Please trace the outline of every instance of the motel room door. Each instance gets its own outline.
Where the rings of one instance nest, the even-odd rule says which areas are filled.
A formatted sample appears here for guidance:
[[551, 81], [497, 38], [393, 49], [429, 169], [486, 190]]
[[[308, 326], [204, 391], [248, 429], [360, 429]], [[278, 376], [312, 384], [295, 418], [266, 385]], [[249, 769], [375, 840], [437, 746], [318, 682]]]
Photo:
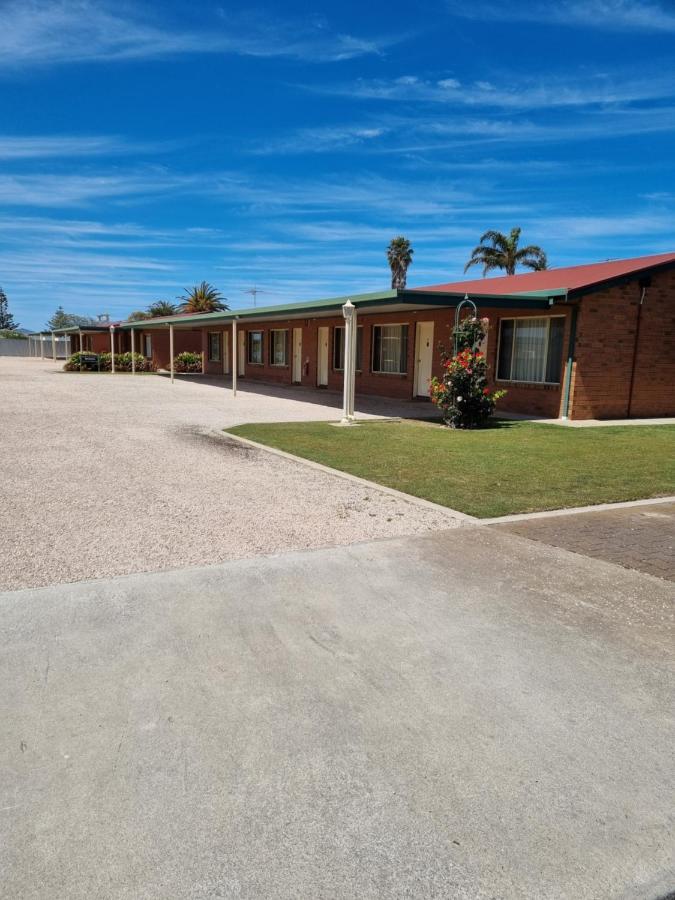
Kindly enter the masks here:
[[415, 368], [414, 397], [429, 397], [429, 382], [432, 376], [433, 342], [434, 322], [418, 322], [416, 329]]
[[245, 373], [246, 349], [246, 333], [242, 330], [238, 332], [238, 356], [237, 365], [238, 373], [236, 374], [243, 376]]
[[292, 382], [296, 384], [300, 384], [302, 379], [302, 328], [295, 327], [293, 331], [292, 358]]
[[329, 336], [329, 328], [323, 326], [318, 328], [317, 368], [317, 386], [328, 386], [328, 358]]

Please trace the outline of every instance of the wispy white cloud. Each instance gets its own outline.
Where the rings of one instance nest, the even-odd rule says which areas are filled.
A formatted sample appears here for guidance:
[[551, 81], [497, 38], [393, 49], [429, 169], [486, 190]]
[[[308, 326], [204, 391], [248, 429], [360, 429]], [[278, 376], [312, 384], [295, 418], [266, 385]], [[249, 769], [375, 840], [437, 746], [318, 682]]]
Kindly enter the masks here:
[[[650, 236], [672, 232], [673, 213], [645, 211], [618, 215], [576, 216], [554, 216], [547, 220], [547, 234], [553, 239], [573, 241], [580, 239], [591, 239], [619, 237], [635, 238], [635, 236]], [[672, 247], [675, 241], [671, 241]]]
[[5, 174], [0, 174], [0, 204], [11, 206], [57, 207], [84, 206], [96, 200], [104, 199], [145, 198], [171, 191], [176, 192], [190, 187], [196, 190], [200, 184], [205, 186], [202, 177], [172, 174], [162, 171], [149, 170], [118, 174]]
[[84, 62], [157, 58], [187, 54], [219, 53], [258, 57], [283, 57], [316, 62], [345, 60], [381, 52], [400, 38], [393, 36], [366, 38], [336, 32], [323, 22], [282, 21], [257, 15], [237, 16], [223, 11], [207, 20], [199, 31], [164, 25], [140, 6], [126, 6], [127, 14], [108, 0], [9, 0], [0, 6], [0, 68]]
[[507, 74], [494, 79], [496, 83], [484, 81], [462, 82], [454, 78], [441, 77], [434, 79], [406, 76], [389, 79], [359, 79], [343, 83], [313, 84], [308, 86], [309, 90], [327, 94], [363, 99], [402, 102], [439, 104], [444, 106], [502, 110], [531, 110], [564, 107], [604, 106], [662, 99], [675, 96], [675, 72], [671, 66], [669, 71], [655, 71], [649, 75], [631, 70], [594, 72], [554, 77], [515, 77]]
[[350, 149], [365, 145], [387, 135], [391, 128], [383, 123], [370, 125], [366, 124], [341, 125], [303, 128], [284, 136], [262, 141], [253, 148], [257, 155], [306, 153], [311, 154]]
[[20, 136], [0, 135], [0, 159], [8, 161], [12, 160], [29, 159], [115, 155], [134, 153], [152, 152], [157, 149], [157, 145], [134, 143], [115, 136], [72, 136], [44, 135]]
[[[573, 115], [552, 120], [548, 117], [513, 115], [485, 115], [480, 117], [455, 111], [447, 115], [415, 115], [391, 117], [371, 117], [361, 122], [328, 128], [321, 138], [312, 144], [312, 130], [305, 129], [278, 136], [266, 142], [263, 153], [296, 154], [348, 151], [370, 154], [405, 155], [427, 153], [471, 146], [487, 146], [495, 144], [529, 145], [546, 144], [568, 144], [588, 140], [675, 131], [675, 106], [659, 106], [657, 110], [650, 108], [626, 106], [614, 106], [602, 109], [576, 110]], [[361, 133], [369, 137], [349, 141], [347, 136]]]
[[536, 21], [544, 24], [578, 26], [609, 31], [632, 31], [637, 30], [655, 32], [675, 33], [675, 12], [670, 2], [666, 5], [655, 0], [561, 0], [555, 3], [530, 0], [507, 4], [487, 3], [476, 4], [461, 0], [448, 0], [448, 7], [453, 14], [467, 18], [494, 21]]

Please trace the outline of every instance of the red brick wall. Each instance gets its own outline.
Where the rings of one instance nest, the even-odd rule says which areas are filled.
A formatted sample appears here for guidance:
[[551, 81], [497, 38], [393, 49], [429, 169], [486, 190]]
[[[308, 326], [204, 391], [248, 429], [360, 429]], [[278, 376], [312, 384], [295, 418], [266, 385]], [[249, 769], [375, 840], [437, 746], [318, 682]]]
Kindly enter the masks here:
[[[630, 282], [584, 296], [579, 302], [576, 346], [570, 393], [570, 416], [575, 419], [626, 417], [629, 407], [630, 384], [640, 292], [638, 277]], [[440, 342], [449, 348], [454, 309], [398, 313], [381, 313], [358, 316], [358, 324], [362, 326], [363, 370], [356, 375], [356, 392], [406, 400], [412, 397], [414, 377], [415, 327], [418, 321], [434, 321], [433, 373], [441, 374]], [[632, 416], [675, 416], [675, 269], [653, 274], [643, 303], [631, 411]], [[237, 331], [263, 330], [263, 365], [246, 364], [243, 378], [291, 385], [292, 371], [292, 328], [302, 328], [302, 386], [317, 387], [317, 347], [319, 326], [329, 326], [328, 390], [342, 390], [342, 372], [333, 370], [333, 329], [344, 324], [341, 314], [333, 317], [267, 321], [240, 325]], [[563, 414], [562, 403], [565, 368], [563, 364], [560, 385], [525, 384], [497, 381], [492, 384], [509, 391], [498, 407], [502, 410], [555, 418]], [[370, 373], [373, 324], [408, 324], [408, 355], [406, 375]], [[566, 360], [572, 309], [562, 304], [547, 310], [522, 311], [480, 307], [480, 315], [489, 317], [488, 360], [493, 380], [496, 370], [500, 319], [564, 314], [566, 319], [562, 354]], [[175, 351], [204, 352], [207, 373], [223, 374], [223, 362], [208, 362], [207, 335], [211, 328], [175, 331]], [[269, 365], [269, 329], [288, 329], [287, 366], [279, 367]], [[169, 368], [169, 337], [167, 328], [153, 330], [153, 357], [157, 367]], [[221, 357], [227, 342], [230, 371], [232, 363], [231, 325], [222, 326]], [[101, 350], [109, 350], [109, 335], [92, 335], [92, 339]], [[138, 329], [136, 347], [140, 352], [142, 329]]]
[[647, 288], [642, 308], [633, 392], [630, 413], [632, 417], [675, 416], [675, 269], [652, 276], [651, 286]]
[[[413, 396], [415, 345], [415, 326], [418, 321], [434, 321], [434, 333], [433, 374], [440, 375], [442, 368], [440, 343], [449, 349], [451, 345], [450, 331], [454, 322], [454, 310], [421, 310], [415, 313], [388, 313], [361, 315], [356, 322], [362, 327], [363, 371], [356, 375], [356, 393], [400, 399], [409, 399]], [[240, 325], [239, 332], [263, 331], [263, 365], [253, 365], [246, 362], [244, 379], [291, 384], [292, 328], [302, 327], [303, 386], [316, 387], [318, 376], [318, 327], [329, 326], [329, 356], [328, 389], [338, 391], [342, 389], [342, 372], [333, 370], [333, 328], [345, 324], [341, 316], [319, 319], [266, 321], [253, 324]], [[370, 368], [373, 325], [408, 324], [408, 348], [407, 373], [403, 375], [371, 373]], [[560, 385], [518, 384], [499, 382], [496, 386], [508, 390], [507, 396], [500, 402], [500, 408], [509, 411], [553, 417], [560, 415], [562, 389]], [[478, 312], [490, 319], [491, 326], [488, 341], [488, 360], [493, 376], [495, 371], [500, 318], [547, 315], [546, 311], [525, 311], [482, 308]], [[288, 365], [284, 367], [269, 366], [269, 331], [272, 327], [288, 329]], [[571, 311], [567, 308], [556, 307], [554, 313], [566, 315], [567, 322], [563, 344], [566, 352]]]
[[638, 276], [625, 284], [587, 295], [581, 299], [576, 342], [574, 375], [570, 414], [573, 419], [626, 417], [630, 412], [631, 416], [675, 416], [675, 269], [651, 275], [651, 285], [646, 288], [642, 310], [636, 359], [632, 403], [630, 382], [634, 356], [641, 289]]
[[[156, 368], [170, 369], [169, 331], [167, 327], [160, 329], [138, 329], [135, 338], [135, 347], [137, 352], [144, 353], [143, 334], [150, 334], [152, 338], [152, 357]], [[187, 351], [202, 353], [203, 339], [202, 331], [198, 329], [190, 330], [184, 330], [174, 329], [174, 355]]]

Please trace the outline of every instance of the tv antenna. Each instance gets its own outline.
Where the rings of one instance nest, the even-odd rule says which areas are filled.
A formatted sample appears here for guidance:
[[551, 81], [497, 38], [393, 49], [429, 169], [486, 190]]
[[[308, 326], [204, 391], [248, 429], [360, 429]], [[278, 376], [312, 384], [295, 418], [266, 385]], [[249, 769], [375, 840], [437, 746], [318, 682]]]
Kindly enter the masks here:
[[243, 292], [252, 295], [253, 301], [254, 308], [257, 304], [257, 295], [260, 293], [266, 293], [268, 292], [258, 288], [254, 285], [252, 288], [241, 291]]

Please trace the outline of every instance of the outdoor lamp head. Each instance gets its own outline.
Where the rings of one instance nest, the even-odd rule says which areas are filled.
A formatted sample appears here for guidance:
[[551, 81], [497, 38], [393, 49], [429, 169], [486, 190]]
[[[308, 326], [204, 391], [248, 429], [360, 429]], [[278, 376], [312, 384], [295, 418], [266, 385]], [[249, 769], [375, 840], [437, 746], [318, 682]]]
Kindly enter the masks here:
[[346, 321], [348, 321], [352, 319], [355, 309], [354, 304], [349, 300], [343, 305], [342, 310], [343, 316]]

